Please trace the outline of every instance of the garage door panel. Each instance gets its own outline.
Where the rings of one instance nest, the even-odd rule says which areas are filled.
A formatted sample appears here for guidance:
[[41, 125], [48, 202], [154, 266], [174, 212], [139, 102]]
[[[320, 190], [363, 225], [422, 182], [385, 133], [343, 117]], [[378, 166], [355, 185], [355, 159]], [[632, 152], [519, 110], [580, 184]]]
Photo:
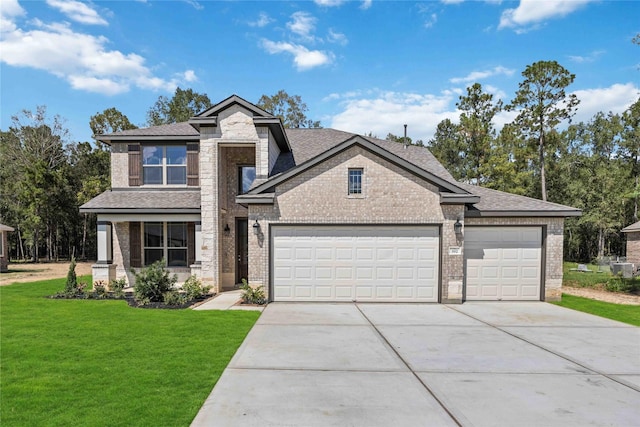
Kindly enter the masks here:
[[[272, 269], [275, 300], [348, 300], [395, 301], [404, 300], [437, 301], [438, 293], [439, 233], [437, 227], [425, 227], [357, 226], [351, 227], [329, 226], [274, 226], [271, 233], [273, 250]], [[281, 288], [304, 288], [301, 292], [284, 292]], [[296, 254], [293, 258], [286, 258], [289, 253]], [[309, 293], [306, 288], [318, 289]]]
[[468, 226], [465, 231], [465, 248], [464, 252], [465, 262], [466, 300], [539, 300], [541, 283], [542, 245], [542, 227], [478, 227]]

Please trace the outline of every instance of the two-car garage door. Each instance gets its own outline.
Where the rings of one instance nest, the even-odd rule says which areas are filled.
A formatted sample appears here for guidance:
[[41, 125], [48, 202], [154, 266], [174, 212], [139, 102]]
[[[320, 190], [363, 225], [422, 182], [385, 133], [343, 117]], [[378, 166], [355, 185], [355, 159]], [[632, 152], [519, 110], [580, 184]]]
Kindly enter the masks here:
[[283, 226], [271, 227], [273, 297], [275, 301], [407, 301], [438, 302], [440, 229], [435, 226]]
[[542, 267], [542, 228], [538, 226], [534, 227], [516, 227], [512, 226], [498, 227], [480, 227], [470, 226], [465, 228], [464, 239], [464, 246], [466, 286], [466, 300], [539, 300], [541, 296]]

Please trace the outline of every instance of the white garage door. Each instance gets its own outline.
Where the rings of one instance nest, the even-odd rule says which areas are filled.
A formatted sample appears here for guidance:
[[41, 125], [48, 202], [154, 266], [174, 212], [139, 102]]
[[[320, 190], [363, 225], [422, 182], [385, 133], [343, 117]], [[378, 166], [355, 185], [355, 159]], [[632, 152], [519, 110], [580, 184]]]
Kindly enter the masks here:
[[272, 274], [274, 301], [414, 301], [437, 302], [438, 292], [439, 236], [437, 227], [411, 226], [275, 226], [271, 229], [272, 241]]
[[464, 250], [466, 274], [466, 300], [539, 300], [541, 280], [542, 232], [541, 227], [476, 227], [470, 226], [465, 228], [464, 239]]

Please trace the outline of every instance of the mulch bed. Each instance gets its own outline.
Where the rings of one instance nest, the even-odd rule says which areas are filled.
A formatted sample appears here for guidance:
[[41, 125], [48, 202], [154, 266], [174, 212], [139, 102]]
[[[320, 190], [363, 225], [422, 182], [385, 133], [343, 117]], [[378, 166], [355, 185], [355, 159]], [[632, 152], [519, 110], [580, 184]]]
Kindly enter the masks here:
[[113, 293], [109, 293], [106, 295], [98, 295], [94, 293], [86, 293], [73, 296], [69, 296], [61, 294], [57, 294], [49, 296], [46, 298], [57, 299], [70, 299], [93, 300], [125, 300], [130, 307], [148, 309], [185, 309], [195, 305], [199, 305], [213, 296], [207, 295], [203, 297], [192, 299], [180, 305], [169, 305], [162, 302], [154, 302], [143, 305], [138, 303], [132, 294], [127, 294], [123, 297], [116, 297]]

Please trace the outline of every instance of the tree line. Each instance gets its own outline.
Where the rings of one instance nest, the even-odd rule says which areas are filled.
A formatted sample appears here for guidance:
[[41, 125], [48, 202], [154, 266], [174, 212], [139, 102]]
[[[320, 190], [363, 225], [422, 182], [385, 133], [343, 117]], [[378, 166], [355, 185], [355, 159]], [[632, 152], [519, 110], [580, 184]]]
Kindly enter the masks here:
[[[525, 67], [522, 81], [512, 101], [506, 104], [484, 91], [479, 82], [470, 86], [456, 104], [460, 114], [457, 122], [447, 119], [439, 123], [434, 137], [426, 143], [388, 134], [386, 139], [427, 146], [456, 179], [468, 183], [581, 208], [584, 215], [565, 221], [565, 259], [588, 262], [598, 256], [624, 253], [624, 239], [619, 229], [638, 220], [638, 199], [640, 195], [640, 99], [622, 114], [599, 112], [587, 123], [569, 123], [580, 101], [565, 91], [576, 77], [555, 61], [540, 61]], [[8, 131], [0, 131], [0, 215], [2, 222], [17, 229], [10, 236], [11, 257], [37, 261], [42, 258], [52, 260], [74, 256], [80, 259], [96, 259], [96, 214], [79, 214], [79, 206], [110, 187], [110, 160], [109, 147], [99, 142], [70, 142], [68, 132], [59, 116], [49, 118], [45, 107], [39, 107], [34, 111], [25, 110], [14, 116]], [[212, 106], [209, 96], [178, 87], [171, 98], [160, 96], [147, 112], [147, 126], [182, 122]], [[282, 119], [285, 128], [320, 127], [322, 123], [307, 118], [308, 108], [301, 98], [282, 90], [271, 96], [263, 95], [256, 105]], [[123, 113], [113, 107], [91, 116], [89, 125], [94, 136], [136, 128]], [[496, 115], [502, 111], [517, 111], [515, 119], [497, 131], [494, 123]]]

